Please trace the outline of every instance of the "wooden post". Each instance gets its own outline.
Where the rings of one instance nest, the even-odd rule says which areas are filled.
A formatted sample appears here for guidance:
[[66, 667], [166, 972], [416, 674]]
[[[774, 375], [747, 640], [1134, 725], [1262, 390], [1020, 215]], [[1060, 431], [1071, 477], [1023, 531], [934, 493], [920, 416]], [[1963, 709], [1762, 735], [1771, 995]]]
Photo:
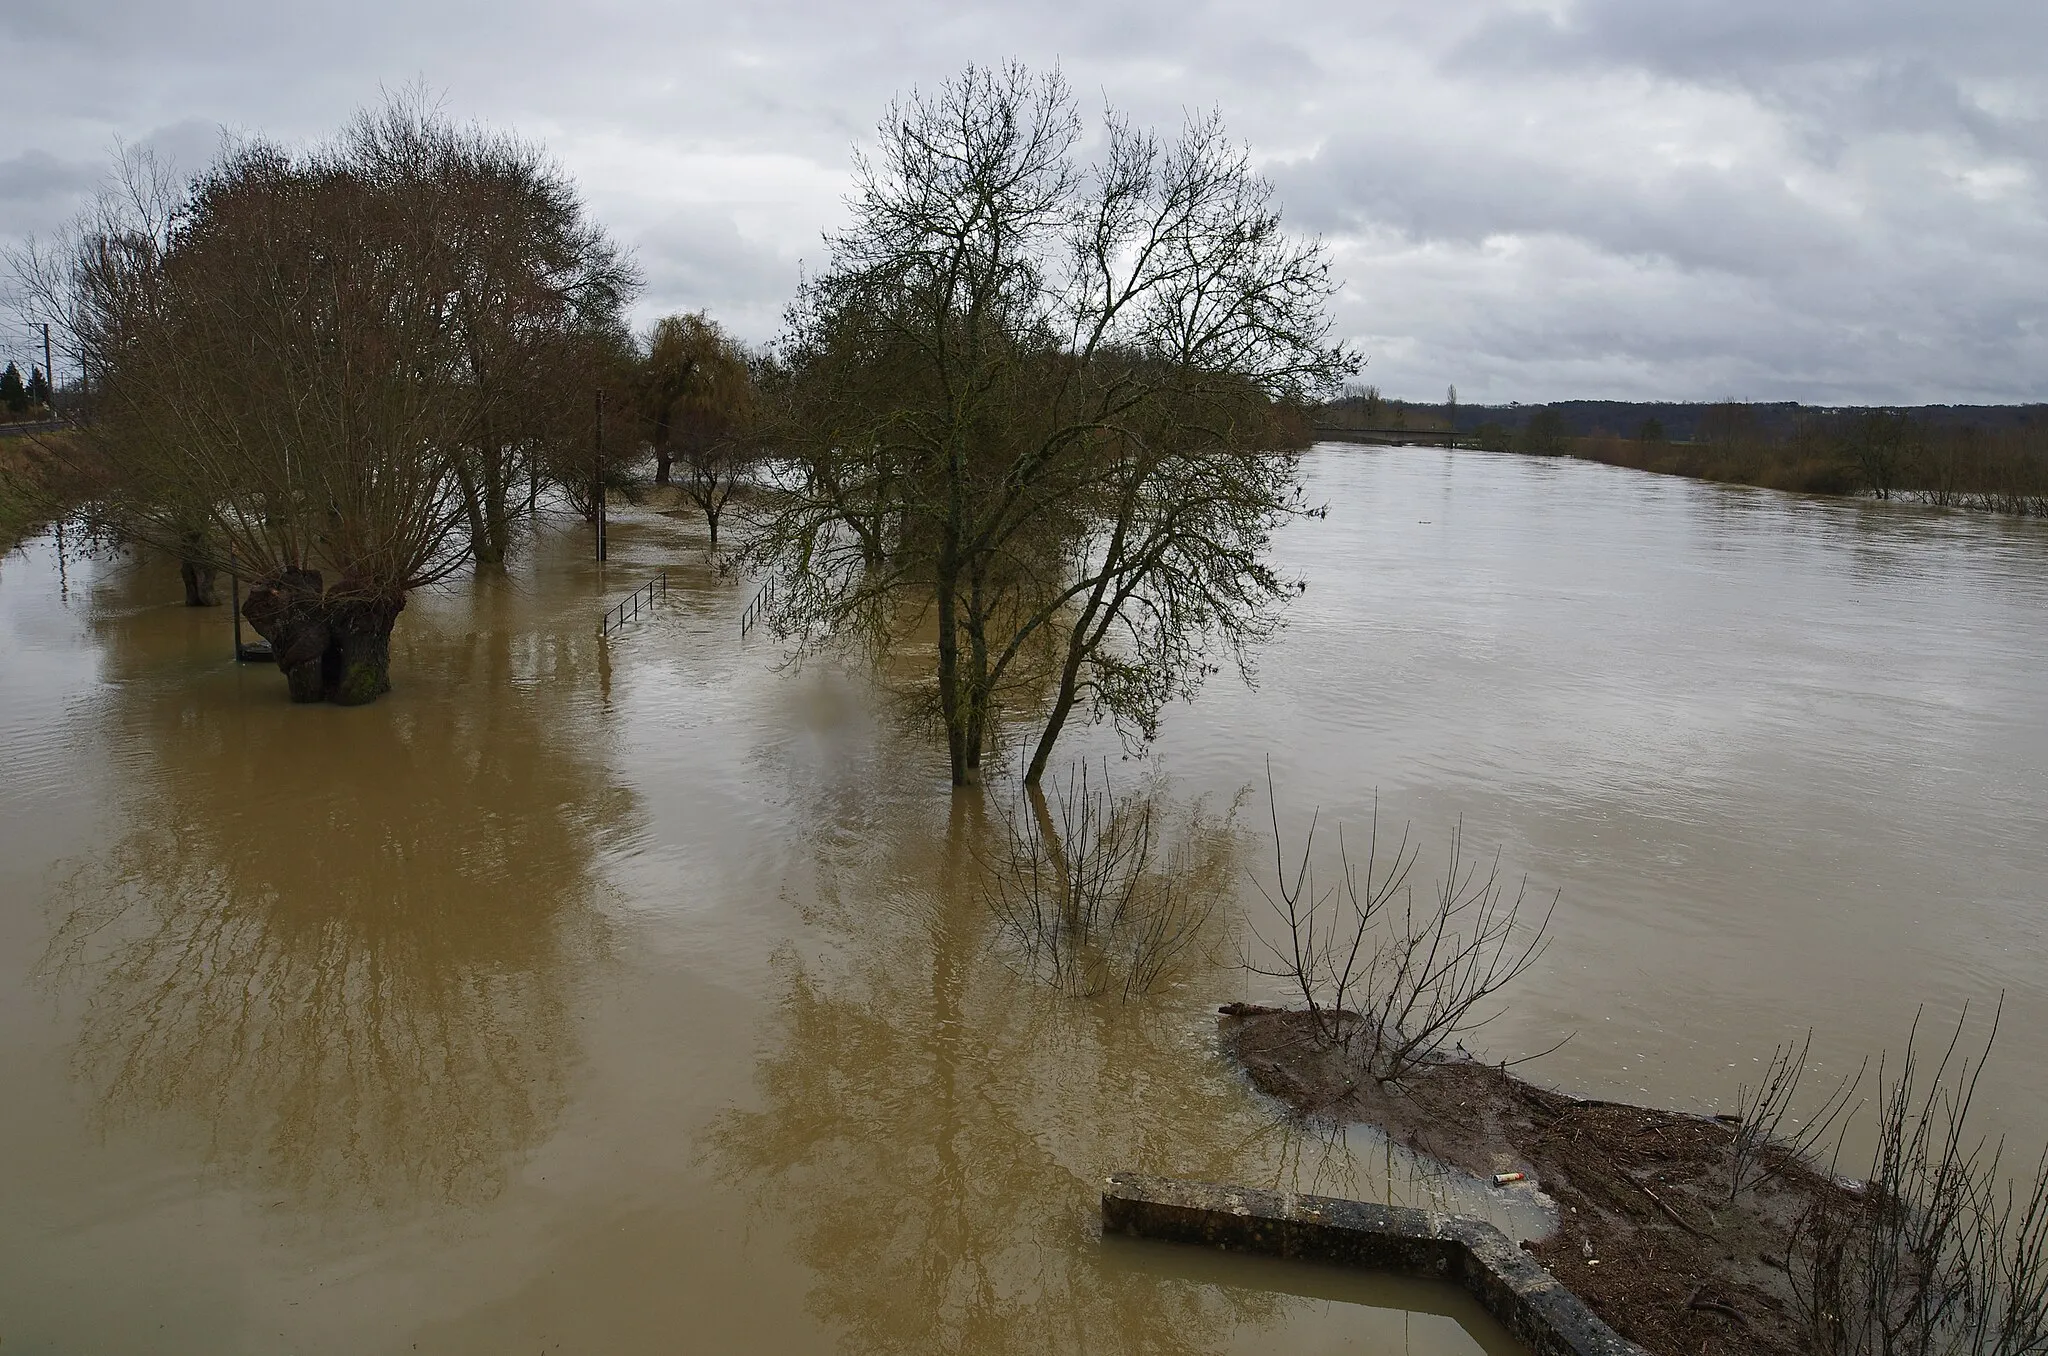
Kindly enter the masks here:
[[595, 396], [595, 481], [594, 485], [596, 540], [596, 560], [602, 562], [606, 561], [606, 509], [603, 473], [603, 424], [605, 405], [605, 392], [600, 388]]
[[243, 648], [239, 602], [239, 583], [238, 574], [231, 569], [231, 607], [234, 636], [234, 656], [238, 664], [242, 660]]

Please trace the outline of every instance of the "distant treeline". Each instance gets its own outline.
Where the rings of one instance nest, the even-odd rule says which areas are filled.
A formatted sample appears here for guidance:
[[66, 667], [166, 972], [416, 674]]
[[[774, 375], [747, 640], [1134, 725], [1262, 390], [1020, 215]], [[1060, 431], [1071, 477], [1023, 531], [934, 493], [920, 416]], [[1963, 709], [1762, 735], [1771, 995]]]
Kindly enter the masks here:
[[2048, 516], [2048, 405], [1869, 408], [1813, 407], [1790, 402], [1646, 403], [1580, 400], [1525, 406], [1420, 405], [1390, 400], [1370, 391], [1327, 404], [1318, 411], [1319, 427], [1443, 430], [1461, 443], [1497, 451], [1576, 457], [1641, 470], [1800, 492], [1910, 498], [1939, 505]]

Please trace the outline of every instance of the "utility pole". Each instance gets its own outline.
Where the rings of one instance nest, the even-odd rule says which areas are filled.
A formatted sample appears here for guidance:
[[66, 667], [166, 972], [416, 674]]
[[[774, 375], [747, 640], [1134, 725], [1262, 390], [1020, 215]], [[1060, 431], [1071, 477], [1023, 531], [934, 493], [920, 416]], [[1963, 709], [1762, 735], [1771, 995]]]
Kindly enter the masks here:
[[605, 405], [605, 391], [598, 389], [595, 399], [596, 416], [595, 425], [595, 478], [593, 487], [594, 497], [596, 537], [596, 558], [600, 563], [606, 561], [606, 512], [604, 478], [603, 424]]
[[49, 322], [44, 322], [42, 327], [43, 331], [44, 363], [43, 368], [49, 414], [54, 417], [56, 413], [56, 383], [52, 361], [51, 328]]

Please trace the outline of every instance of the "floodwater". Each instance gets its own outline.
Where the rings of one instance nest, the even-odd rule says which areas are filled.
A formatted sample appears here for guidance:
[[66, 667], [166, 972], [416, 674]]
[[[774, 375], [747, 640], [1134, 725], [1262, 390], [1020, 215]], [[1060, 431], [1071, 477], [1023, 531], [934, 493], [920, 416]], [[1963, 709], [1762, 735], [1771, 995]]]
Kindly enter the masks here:
[[[1980, 1096], [1988, 1129], [2048, 1139], [2048, 832], [2048, 535], [2032, 524], [1789, 497], [1483, 453], [1323, 448], [1308, 463], [1328, 517], [1291, 526], [1278, 551], [1309, 582], [1251, 691], [1227, 675], [1168, 719], [1152, 754], [1127, 764], [1106, 732], [1084, 732], [1071, 750], [1238, 822], [1213, 930], [1144, 1001], [1073, 998], [1029, 979], [995, 938], [981, 868], [1005, 795], [949, 796], [942, 753], [903, 701], [823, 662], [790, 671], [771, 642], [737, 633], [747, 592], [705, 566], [700, 526], [629, 513], [600, 572], [580, 527], [547, 528], [512, 574], [419, 595], [399, 623], [392, 696], [367, 709], [290, 708], [275, 671], [229, 664], [226, 615], [182, 609], [174, 570], [127, 557], [61, 561], [46, 538], [0, 561], [0, 1335], [8, 1352], [1025, 1351], [1509, 1353], [1514, 1344], [1449, 1288], [1097, 1237], [1098, 1178], [1125, 1169], [1485, 1209], [1507, 1228], [1529, 1228], [1527, 1204], [1416, 1176], [1363, 1136], [1291, 1123], [1214, 1054], [1213, 1005], [1277, 991], [1235, 964], [1262, 925], [1268, 764], [1285, 826], [1412, 822], [1429, 871], [1454, 822], [1557, 903], [1551, 949], [1473, 1045], [1504, 1059], [1573, 1039], [1524, 1072], [1578, 1092], [1716, 1108], [1775, 1043], [1812, 1025], [1822, 1076], [1901, 1042], [1919, 1004], [1934, 1022], [2005, 992], [2005, 1030]], [[656, 615], [600, 644], [598, 613], [661, 567], [673, 585]]]

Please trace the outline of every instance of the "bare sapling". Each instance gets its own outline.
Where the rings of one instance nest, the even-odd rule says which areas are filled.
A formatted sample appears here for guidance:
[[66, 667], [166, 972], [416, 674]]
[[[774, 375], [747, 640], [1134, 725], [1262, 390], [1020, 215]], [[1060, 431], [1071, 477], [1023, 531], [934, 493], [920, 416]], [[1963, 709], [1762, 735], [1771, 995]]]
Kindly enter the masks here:
[[1799, 1042], [1776, 1046], [1756, 1085], [1738, 1085], [1736, 1122], [1730, 1144], [1730, 1177], [1727, 1198], [1731, 1203], [1744, 1191], [1759, 1187], [1812, 1160], [1830, 1132], [1844, 1128], [1853, 1109], [1853, 1098], [1867, 1069], [1867, 1063], [1843, 1078], [1815, 1111], [1802, 1121], [1790, 1117], [1808, 1064], [1813, 1032], [1810, 1027]]
[[1253, 935], [1271, 960], [1247, 964], [1254, 972], [1290, 981], [1302, 999], [1317, 1034], [1325, 1044], [1349, 1043], [1361, 1019], [1354, 1010], [1375, 958], [1366, 941], [1389, 902], [1405, 887], [1417, 856], [1406, 826], [1388, 861], [1382, 861], [1376, 797], [1363, 863], [1352, 863], [1339, 828], [1343, 899], [1339, 904], [1336, 887], [1317, 884], [1313, 846], [1321, 818], [1314, 812], [1292, 872], [1269, 774], [1269, 808], [1274, 846], [1275, 889], [1255, 879], [1255, 886], [1278, 915], [1285, 934], [1284, 944], [1275, 944], [1255, 929]]
[[1125, 1001], [1142, 996], [1168, 974], [1174, 962], [1199, 943], [1213, 912], [1229, 835], [1195, 811], [1176, 842], [1166, 842], [1166, 807], [1157, 787], [1118, 796], [1105, 771], [1097, 778], [1081, 763], [1048, 799], [1040, 787], [1029, 787], [1006, 808], [1002, 842], [984, 865], [986, 900], [1023, 970], [1073, 995], [1091, 997], [1113, 993]]
[[1444, 873], [1419, 900], [1411, 878], [1419, 851], [1406, 826], [1390, 852], [1383, 854], [1376, 802], [1362, 860], [1356, 859], [1340, 827], [1338, 879], [1326, 888], [1317, 885], [1314, 862], [1315, 816], [1291, 870], [1269, 780], [1275, 850], [1276, 889], [1255, 882], [1279, 918], [1273, 934], [1253, 929], [1258, 955], [1245, 961], [1253, 972], [1287, 981], [1302, 997], [1318, 1039], [1344, 1047], [1374, 1079], [1388, 1083], [1444, 1056], [1465, 1035], [1499, 1016], [1491, 1000], [1533, 966], [1547, 948], [1548, 927], [1557, 896], [1535, 914], [1524, 878], [1511, 896], [1500, 872], [1499, 851], [1484, 862], [1466, 855], [1461, 820], [1452, 833]]
[[1918, 1048], [1918, 1017], [1894, 1077], [1879, 1060], [1880, 1118], [1869, 1180], [1858, 1190], [1815, 1201], [1793, 1228], [1789, 1276], [1808, 1350], [1829, 1356], [2011, 1356], [2048, 1351], [2048, 1154], [2037, 1160], [2030, 1179], [2001, 1176], [2004, 1145], [1974, 1134], [1967, 1124], [1979, 1078], [1997, 1032], [1998, 1014], [1976, 1060], [1958, 1055], [1967, 1022], [1967, 1009], [1930, 1072]]

